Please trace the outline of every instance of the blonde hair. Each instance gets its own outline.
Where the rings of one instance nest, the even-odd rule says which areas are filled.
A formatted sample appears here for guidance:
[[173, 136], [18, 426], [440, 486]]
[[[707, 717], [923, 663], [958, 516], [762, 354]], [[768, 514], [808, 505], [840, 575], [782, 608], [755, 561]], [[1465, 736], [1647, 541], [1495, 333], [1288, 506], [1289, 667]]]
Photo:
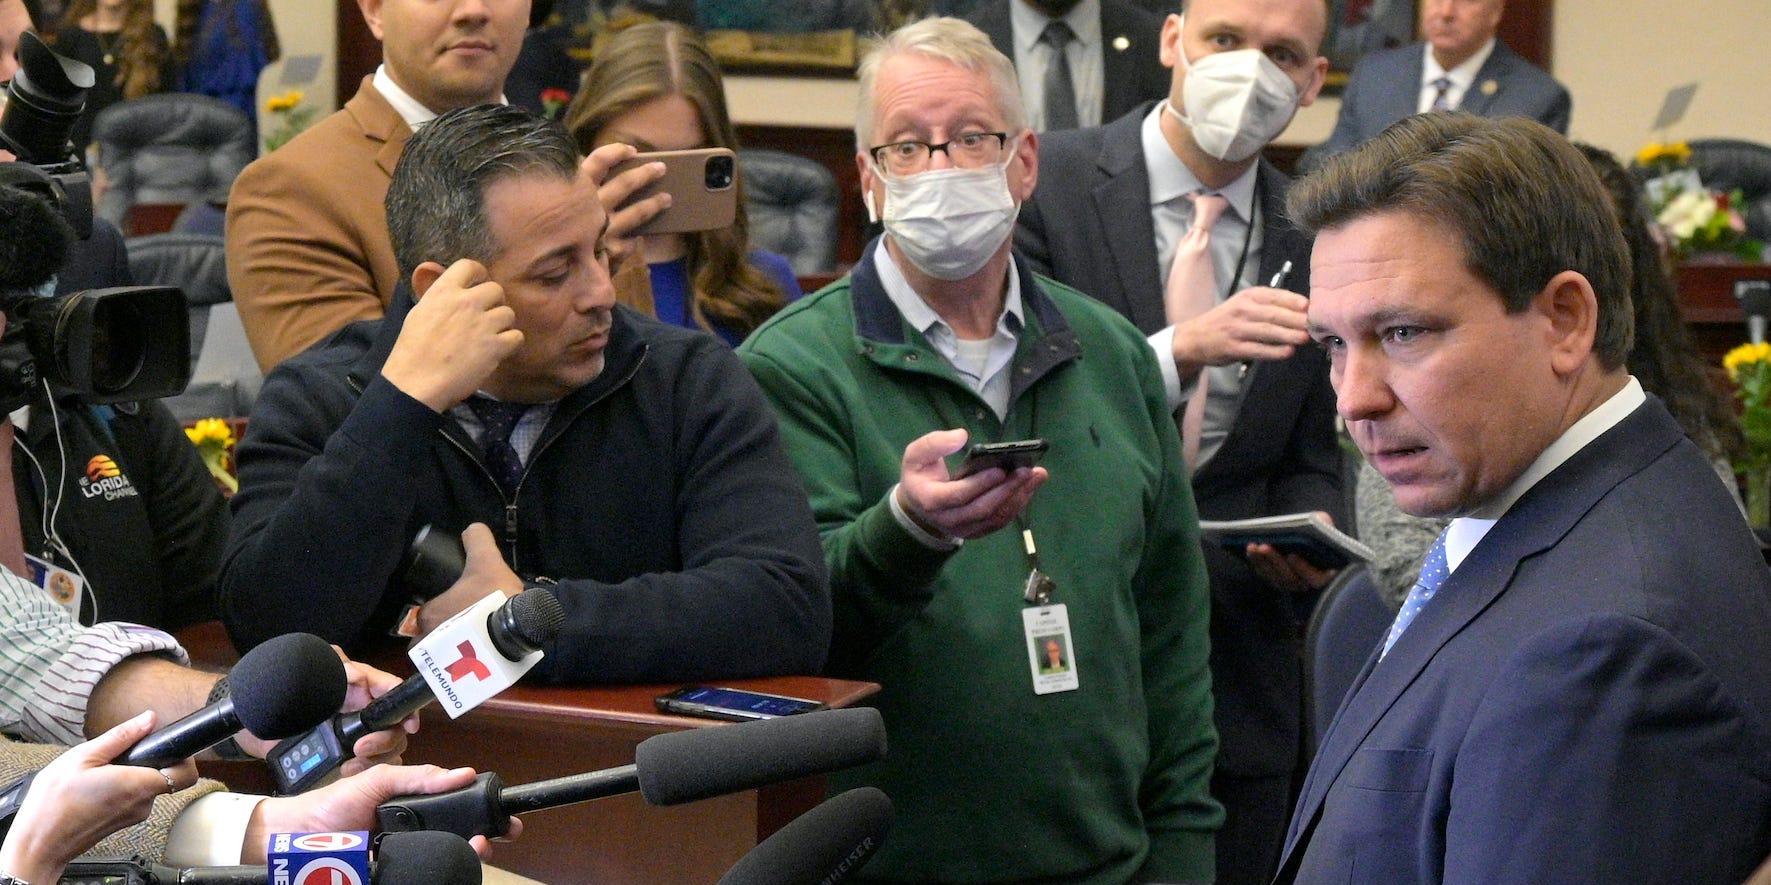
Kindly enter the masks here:
[[[645, 22], [619, 30], [598, 47], [595, 58], [563, 120], [582, 151], [589, 152], [604, 129], [615, 119], [660, 98], [676, 95], [687, 99], [696, 110], [708, 147], [737, 148], [737, 141], [727, 112], [720, 70], [706, 47], [689, 28], [670, 22]], [[743, 337], [783, 307], [784, 294], [777, 284], [748, 261], [748, 223], [740, 177], [737, 213], [729, 227], [687, 235], [687, 272], [693, 288], [692, 309], [699, 323], [714, 323]]]
[[995, 48], [984, 33], [964, 20], [948, 17], [929, 17], [887, 33], [862, 59], [857, 70], [860, 97], [855, 128], [857, 149], [864, 152], [873, 146], [874, 87], [879, 71], [887, 60], [900, 54], [914, 54], [944, 61], [988, 77], [996, 93], [998, 106], [1011, 136], [1026, 128], [1026, 115], [1012, 61]]

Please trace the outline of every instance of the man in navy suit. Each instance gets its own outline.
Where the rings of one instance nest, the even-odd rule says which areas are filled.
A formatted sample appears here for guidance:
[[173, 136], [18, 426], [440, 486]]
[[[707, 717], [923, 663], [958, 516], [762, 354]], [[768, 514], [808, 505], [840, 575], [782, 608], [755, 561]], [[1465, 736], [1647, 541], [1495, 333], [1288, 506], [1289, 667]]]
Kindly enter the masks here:
[[[966, 18], [987, 35], [997, 50], [1015, 62], [1030, 125], [1041, 132], [1057, 128], [1089, 127], [1116, 118], [1140, 104], [1166, 94], [1169, 78], [1158, 57], [1157, 42], [1163, 18], [1126, 0], [985, 0]], [[1045, 75], [1055, 51], [1041, 41], [1041, 34], [1054, 22], [1064, 22], [1075, 38], [1065, 49], [1073, 79], [1076, 123], [1068, 127], [1051, 125], [1052, 117], [1045, 105]]]
[[1292, 188], [1290, 214], [1316, 233], [1309, 312], [1310, 333], [1329, 354], [1339, 413], [1405, 513], [1453, 518], [1386, 641], [1371, 656], [1322, 741], [1289, 830], [1281, 883], [1740, 883], [1771, 850], [1771, 571], [1705, 456], [1623, 365], [1632, 341], [1628, 256], [1605, 190], [1580, 153], [1547, 127], [1525, 119], [1430, 113], [1406, 120]]
[[1326, 157], [1351, 149], [1403, 117], [1432, 110], [1459, 110], [1487, 117], [1520, 116], [1535, 119], [1566, 135], [1571, 113], [1571, 96], [1561, 84], [1498, 41], [1496, 34], [1505, 0], [1424, 0], [1420, 9], [1424, 42], [1377, 52], [1363, 58], [1348, 79], [1335, 129], [1328, 140], [1312, 149], [1300, 165], [1311, 169]]
[[[1042, 177], [1020, 215], [1015, 242], [1034, 268], [1112, 306], [1150, 336], [1176, 408], [1201, 374], [1210, 376], [1193, 486], [1201, 519], [1236, 519], [1308, 511], [1342, 514], [1340, 456], [1333, 425], [1333, 397], [1322, 352], [1304, 345], [1309, 242], [1282, 214], [1288, 179], [1258, 153], [1321, 88], [1328, 62], [1318, 54], [1327, 26], [1322, 0], [1190, 0], [1183, 16], [1169, 16], [1161, 32], [1162, 61], [1174, 70], [1168, 100], [1142, 106], [1104, 127], [1051, 133], [1041, 138]], [[1221, 743], [1211, 791], [1228, 813], [1218, 840], [1218, 885], [1265, 884], [1276, 865], [1290, 808], [1309, 758], [1302, 687], [1301, 629], [1328, 574], [1261, 546], [1235, 556], [1209, 544], [1205, 551], [1212, 586], [1211, 655], [1215, 719]], [[1219, 298], [1214, 308], [1185, 322], [1169, 323], [1163, 298], [1176, 246], [1194, 218], [1190, 193], [1221, 194], [1230, 204], [1211, 228], [1210, 251]]]

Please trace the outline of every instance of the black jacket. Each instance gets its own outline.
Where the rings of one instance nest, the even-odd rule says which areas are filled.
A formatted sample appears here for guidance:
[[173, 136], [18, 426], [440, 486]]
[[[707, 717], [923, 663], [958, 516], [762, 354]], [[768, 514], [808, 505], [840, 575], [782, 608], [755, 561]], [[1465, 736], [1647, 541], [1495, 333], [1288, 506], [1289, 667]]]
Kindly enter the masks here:
[[[45, 396], [33, 401], [28, 429], [15, 444], [13, 467], [26, 552], [69, 570], [82, 572], [89, 583], [81, 614], [83, 622], [126, 621], [171, 630], [216, 617], [215, 586], [228, 529], [227, 504], [181, 425], [162, 404], [154, 401], [95, 407], [62, 397], [52, 413]], [[54, 513], [53, 530], [64, 546], [59, 551], [45, 540], [45, 511]]]
[[395, 571], [420, 526], [456, 533], [475, 521], [491, 525], [512, 568], [526, 579], [555, 578], [568, 623], [536, 672], [543, 680], [589, 682], [677, 681], [815, 672], [823, 665], [830, 637], [830, 603], [821, 550], [802, 485], [782, 449], [775, 419], [760, 391], [730, 349], [706, 334], [672, 328], [618, 307], [603, 373], [561, 401], [531, 454], [514, 501], [508, 505], [461, 426], [394, 388], [378, 372], [399, 333], [404, 312], [347, 327], [325, 344], [284, 363], [267, 378], [239, 453], [241, 483], [222, 581], [223, 620], [242, 651], [282, 632], [304, 629], [357, 651], [386, 633], [409, 594], [396, 585]]

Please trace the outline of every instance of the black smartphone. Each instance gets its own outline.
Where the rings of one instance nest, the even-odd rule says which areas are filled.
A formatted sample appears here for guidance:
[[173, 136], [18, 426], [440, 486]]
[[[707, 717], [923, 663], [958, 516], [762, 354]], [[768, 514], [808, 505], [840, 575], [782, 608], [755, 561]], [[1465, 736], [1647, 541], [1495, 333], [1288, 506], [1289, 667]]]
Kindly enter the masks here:
[[759, 720], [820, 710], [826, 707], [824, 703], [807, 699], [724, 687], [689, 685], [657, 697], [654, 702], [660, 710], [670, 713], [731, 721]]
[[968, 450], [963, 460], [953, 475], [955, 480], [992, 467], [1000, 468], [1006, 473], [1021, 467], [1032, 467], [1038, 463], [1050, 446], [1042, 439], [973, 444]]

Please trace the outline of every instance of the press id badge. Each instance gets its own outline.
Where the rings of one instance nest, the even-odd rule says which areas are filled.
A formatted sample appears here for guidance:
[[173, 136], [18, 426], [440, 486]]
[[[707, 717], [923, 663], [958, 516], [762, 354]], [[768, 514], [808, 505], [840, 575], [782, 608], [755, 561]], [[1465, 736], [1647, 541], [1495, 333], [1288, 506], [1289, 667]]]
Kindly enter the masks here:
[[1079, 687], [1076, 654], [1065, 604], [1023, 608], [1024, 633], [1029, 659], [1033, 689], [1039, 695], [1075, 690]]
[[79, 620], [85, 581], [76, 573], [59, 567], [45, 560], [27, 553], [25, 557], [30, 570], [29, 580], [42, 588], [60, 605], [70, 612], [75, 620]]

